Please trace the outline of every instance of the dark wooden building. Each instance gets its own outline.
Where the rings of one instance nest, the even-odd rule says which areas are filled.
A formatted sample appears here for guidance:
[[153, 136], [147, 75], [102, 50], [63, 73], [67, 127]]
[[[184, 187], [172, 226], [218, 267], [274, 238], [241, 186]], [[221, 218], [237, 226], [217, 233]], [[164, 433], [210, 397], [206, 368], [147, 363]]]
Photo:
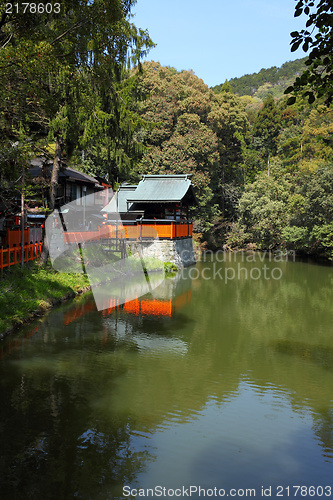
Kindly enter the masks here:
[[107, 214], [109, 220], [121, 219], [124, 224], [131, 222], [144, 227], [140, 234], [148, 233], [150, 227], [154, 226], [160, 238], [169, 238], [192, 237], [193, 222], [189, 220], [189, 208], [197, 203], [190, 177], [192, 176], [185, 174], [180, 175], [143, 175], [141, 181], [137, 186], [131, 185], [122, 185], [119, 189], [108, 205], [104, 207], [103, 212]]

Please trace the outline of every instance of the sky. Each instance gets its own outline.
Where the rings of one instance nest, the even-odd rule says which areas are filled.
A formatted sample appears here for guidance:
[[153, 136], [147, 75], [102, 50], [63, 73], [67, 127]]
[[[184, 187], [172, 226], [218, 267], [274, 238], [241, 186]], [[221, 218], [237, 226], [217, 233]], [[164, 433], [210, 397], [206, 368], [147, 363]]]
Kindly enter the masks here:
[[290, 32], [304, 28], [306, 20], [304, 17], [294, 18], [295, 0], [138, 0], [131, 13], [135, 14], [132, 21], [137, 27], [148, 30], [150, 37], [157, 46], [150, 51], [146, 59], [160, 62], [162, 66], [171, 66], [179, 70], [191, 70], [209, 86], [214, 86], [233, 78], [260, 71], [260, 69], [275, 66], [279, 67], [285, 62], [304, 57], [305, 53], [300, 49], [293, 53], [290, 52]]

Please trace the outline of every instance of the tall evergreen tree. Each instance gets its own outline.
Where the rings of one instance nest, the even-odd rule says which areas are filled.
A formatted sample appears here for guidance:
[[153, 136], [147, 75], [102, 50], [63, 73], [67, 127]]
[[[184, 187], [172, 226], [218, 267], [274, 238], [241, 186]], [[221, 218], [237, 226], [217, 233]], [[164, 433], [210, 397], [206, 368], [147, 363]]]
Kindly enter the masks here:
[[273, 97], [270, 94], [265, 100], [262, 107], [259, 111], [253, 126], [253, 144], [256, 149], [260, 149], [269, 162], [270, 155], [275, 155], [277, 147], [277, 140], [281, 127], [280, 119], [281, 120], [280, 112], [276, 105]]
[[16, 141], [19, 128], [34, 141], [44, 135], [55, 142], [54, 164], [51, 187], [51, 204], [55, 204], [55, 189], [63, 155], [70, 157], [80, 138], [87, 130], [87, 122], [93, 118], [98, 123], [106, 117], [101, 117], [100, 110], [108, 115], [108, 131], [119, 143], [126, 142], [126, 132], [121, 124], [121, 100], [118, 87], [123, 75], [123, 69], [127, 63], [138, 61], [152, 43], [147, 32], [138, 29], [130, 22], [130, 11], [137, 0], [64, 0], [49, 12], [34, 13], [28, 6], [23, 14], [24, 3], [8, 12], [6, 5], [0, 6], [0, 72], [8, 84], [0, 89], [0, 134], [9, 141]]

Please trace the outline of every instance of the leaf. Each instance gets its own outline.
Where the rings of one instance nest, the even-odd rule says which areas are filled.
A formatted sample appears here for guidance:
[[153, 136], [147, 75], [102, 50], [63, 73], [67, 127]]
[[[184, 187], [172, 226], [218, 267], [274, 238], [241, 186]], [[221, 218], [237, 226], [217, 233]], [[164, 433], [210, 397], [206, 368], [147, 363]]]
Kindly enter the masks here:
[[294, 17], [298, 17], [302, 14], [303, 10], [304, 9], [297, 9], [294, 14]]
[[309, 14], [310, 10], [308, 6], [307, 5], [304, 9], [304, 12], [307, 16]]
[[286, 88], [284, 92], [284, 94], [288, 94], [292, 92], [294, 89], [294, 87], [292, 86], [290, 86]]
[[293, 39], [294, 38], [299, 36], [299, 32], [298, 31], [294, 31], [290, 33], [290, 35]]
[[287, 101], [287, 105], [291, 105], [295, 103], [296, 101], [296, 97], [294, 96], [290, 96], [292, 97], [289, 97]]
[[312, 92], [309, 96], [308, 101], [309, 104], [311, 104], [315, 101], [315, 97], [313, 93]]
[[291, 52], [293, 52], [297, 50], [302, 42], [302, 39], [299, 40], [292, 44], [291, 48]]
[[302, 47], [303, 51], [306, 52], [307, 52], [309, 47], [309, 43], [306, 41], [305, 41]]

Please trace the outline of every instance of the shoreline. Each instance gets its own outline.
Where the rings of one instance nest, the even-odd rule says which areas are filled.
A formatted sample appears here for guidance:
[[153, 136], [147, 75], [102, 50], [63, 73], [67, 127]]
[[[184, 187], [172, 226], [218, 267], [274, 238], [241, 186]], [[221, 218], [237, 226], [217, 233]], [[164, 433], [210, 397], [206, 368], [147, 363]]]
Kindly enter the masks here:
[[83, 274], [75, 274], [59, 273], [50, 266], [41, 267], [36, 261], [23, 267], [16, 266], [7, 271], [4, 276], [0, 281], [0, 342], [4, 340], [7, 336], [14, 333], [21, 327], [42, 316], [53, 308], [63, 303], [91, 290], [87, 276]]
[[[55, 271], [49, 263], [44, 267], [40, 266], [37, 262], [33, 262], [22, 267], [18, 266], [9, 269], [4, 277], [0, 281], [0, 342], [23, 326], [44, 315], [52, 309], [78, 296], [91, 291], [91, 287], [87, 275], [82, 273], [66, 273]], [[165, 275], [172, 274], [176, 271], [176, 267], [169, 262], [163, 263]]]
[[87, 292], [91, 291], [91, 287], [88, 286], [77, 291], [73, 291], [61, 298], [56, 300], [46, 301], [48, 305], [46, 305], [35, 310], [28, 314], [22, 321], [13, 323], [10, 327], [0, 333], [0, 342], [10, 335], [14, 333], [22, 327], [28, 324], [36, 319], [45, 315], [52, 309]]

